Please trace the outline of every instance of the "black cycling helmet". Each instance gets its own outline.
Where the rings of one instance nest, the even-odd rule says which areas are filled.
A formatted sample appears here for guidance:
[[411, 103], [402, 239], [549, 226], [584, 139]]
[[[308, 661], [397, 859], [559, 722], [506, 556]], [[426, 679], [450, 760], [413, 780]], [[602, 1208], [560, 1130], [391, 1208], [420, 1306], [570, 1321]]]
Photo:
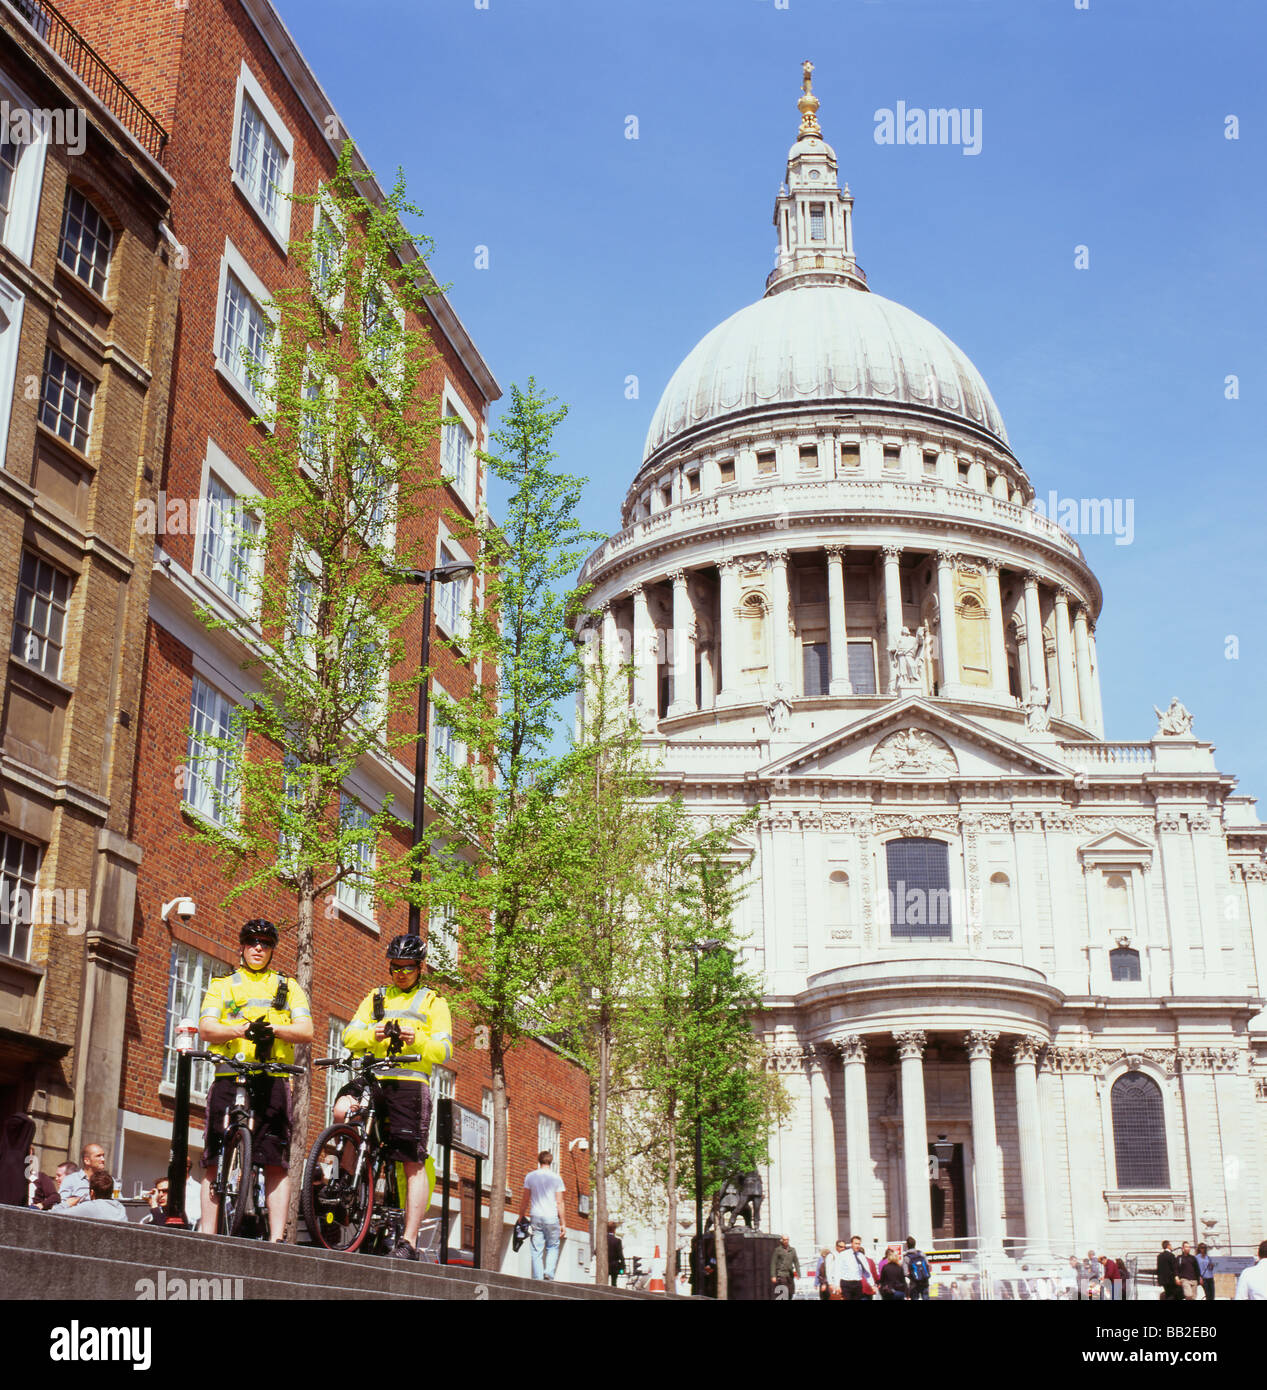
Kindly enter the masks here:
[[420, 937], [409, 935], [401, 935], [392, 939], [387, 949], [387, 961], [415, 962], [421, 967], [426, 957], [426, 945]]
[[274, 949], [279, 941], [279, 930], [272, 922], [265, 919], [251, 919], [243, 924], [240, 930], [239, 937], [240, 944], [244, 945], [260, 938], [265, 938]]

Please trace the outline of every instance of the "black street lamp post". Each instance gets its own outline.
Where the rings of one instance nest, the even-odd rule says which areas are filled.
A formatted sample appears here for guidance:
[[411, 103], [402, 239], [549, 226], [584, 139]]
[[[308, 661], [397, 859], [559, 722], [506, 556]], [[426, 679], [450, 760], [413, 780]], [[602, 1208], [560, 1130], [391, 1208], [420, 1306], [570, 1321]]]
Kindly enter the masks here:
[[476, 566], [470, 562], [453, 562], [430, 570], [402, 569], [394, 573], [402, 582], [424, 585], [420, 668], [422, 675], [418, 698], [412, 838], [412, 846], [415, 856], [411, 871], [411, 884], [414, 890], [409, 899], [408, 934], [416, 937], [421, 935], [420, 904], [420, 888], [422, 880], [421, 860], [415, 854], [422, 840], [426, 796], [428, 715], [429, 711], [428, 697], [433, 588], [435, 583], [448, 583], [475, 572]]
[[[695, 1258], [691, 1263], [691, 1287], [693, 1295], [699, 1293], [702, 1282], [703, 1242], [702, 1184], [702, 1132], [700, 1082], [697, 1070], [694, 1086], [694, 1113], [695, 1219], [696, 1233]], [[698, 967], [700, 955], [724, 949], [722, 941], [710, 938], [699, 942], [688, 943], [685, 949], [691, 951], [693, 959], [693, 979], [692, 1002], [698, 1012]]]

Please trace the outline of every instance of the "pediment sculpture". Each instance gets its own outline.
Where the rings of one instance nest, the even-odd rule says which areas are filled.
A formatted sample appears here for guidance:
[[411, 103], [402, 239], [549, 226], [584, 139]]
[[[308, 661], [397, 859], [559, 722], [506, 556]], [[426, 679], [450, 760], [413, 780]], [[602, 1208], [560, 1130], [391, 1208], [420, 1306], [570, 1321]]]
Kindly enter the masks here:
[[1154, 705], [1154, 710], [1159, 722], [1155, 736], [1181, 737], [1191, 735], [1194, 717], [1176, 697], [1173, 697], [1165, 713]]
[[871, 771], [895, 775], [914, 775], [929, 776], [952, 775], [958, 771], [957, 760], [952, 750], [943, 740], [923, 729], [909, 728], [890, 734], [877, 745], [870, 760]]

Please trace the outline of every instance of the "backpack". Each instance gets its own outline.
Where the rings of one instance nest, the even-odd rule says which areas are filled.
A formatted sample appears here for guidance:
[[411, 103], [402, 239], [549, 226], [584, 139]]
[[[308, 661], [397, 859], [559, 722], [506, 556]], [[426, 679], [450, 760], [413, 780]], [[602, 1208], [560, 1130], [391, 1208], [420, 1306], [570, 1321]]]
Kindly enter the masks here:
[[909, 1272], [911, 1280], [917, 1283], [927, 1282], [930, 1277], [929, 1265], [921, 1252], [916, 1251], [911, 1253], [909, 1260]]

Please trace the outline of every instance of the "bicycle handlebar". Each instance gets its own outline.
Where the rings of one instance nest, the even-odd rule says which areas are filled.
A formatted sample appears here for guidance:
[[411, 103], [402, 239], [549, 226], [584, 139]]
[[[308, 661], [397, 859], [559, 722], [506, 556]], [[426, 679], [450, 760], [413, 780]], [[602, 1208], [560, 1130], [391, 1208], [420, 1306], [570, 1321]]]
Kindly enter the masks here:
[[219, 1066], [227, 1066], [241, 1073], [261, 1071], [279, 1074], [302, 1074], [305, 1069], [294, 1065], [268, 1061], [259, 1061], [249, 1062], [220, 1054], [192, 1050], [188, 1055], [194, 1061], [207, 1061]]
[[359, 1067], [368, 1070], [377, 1070], [405, 1063], [421, 1061], [421, 1056], [415, 1054], [394, 1055], [385, 1059], [373, 1059], [369, 1056], [342, 1058], [334, 1057], [314, 1060], [313, 1066], [344, 1069], [351, 1071]]

